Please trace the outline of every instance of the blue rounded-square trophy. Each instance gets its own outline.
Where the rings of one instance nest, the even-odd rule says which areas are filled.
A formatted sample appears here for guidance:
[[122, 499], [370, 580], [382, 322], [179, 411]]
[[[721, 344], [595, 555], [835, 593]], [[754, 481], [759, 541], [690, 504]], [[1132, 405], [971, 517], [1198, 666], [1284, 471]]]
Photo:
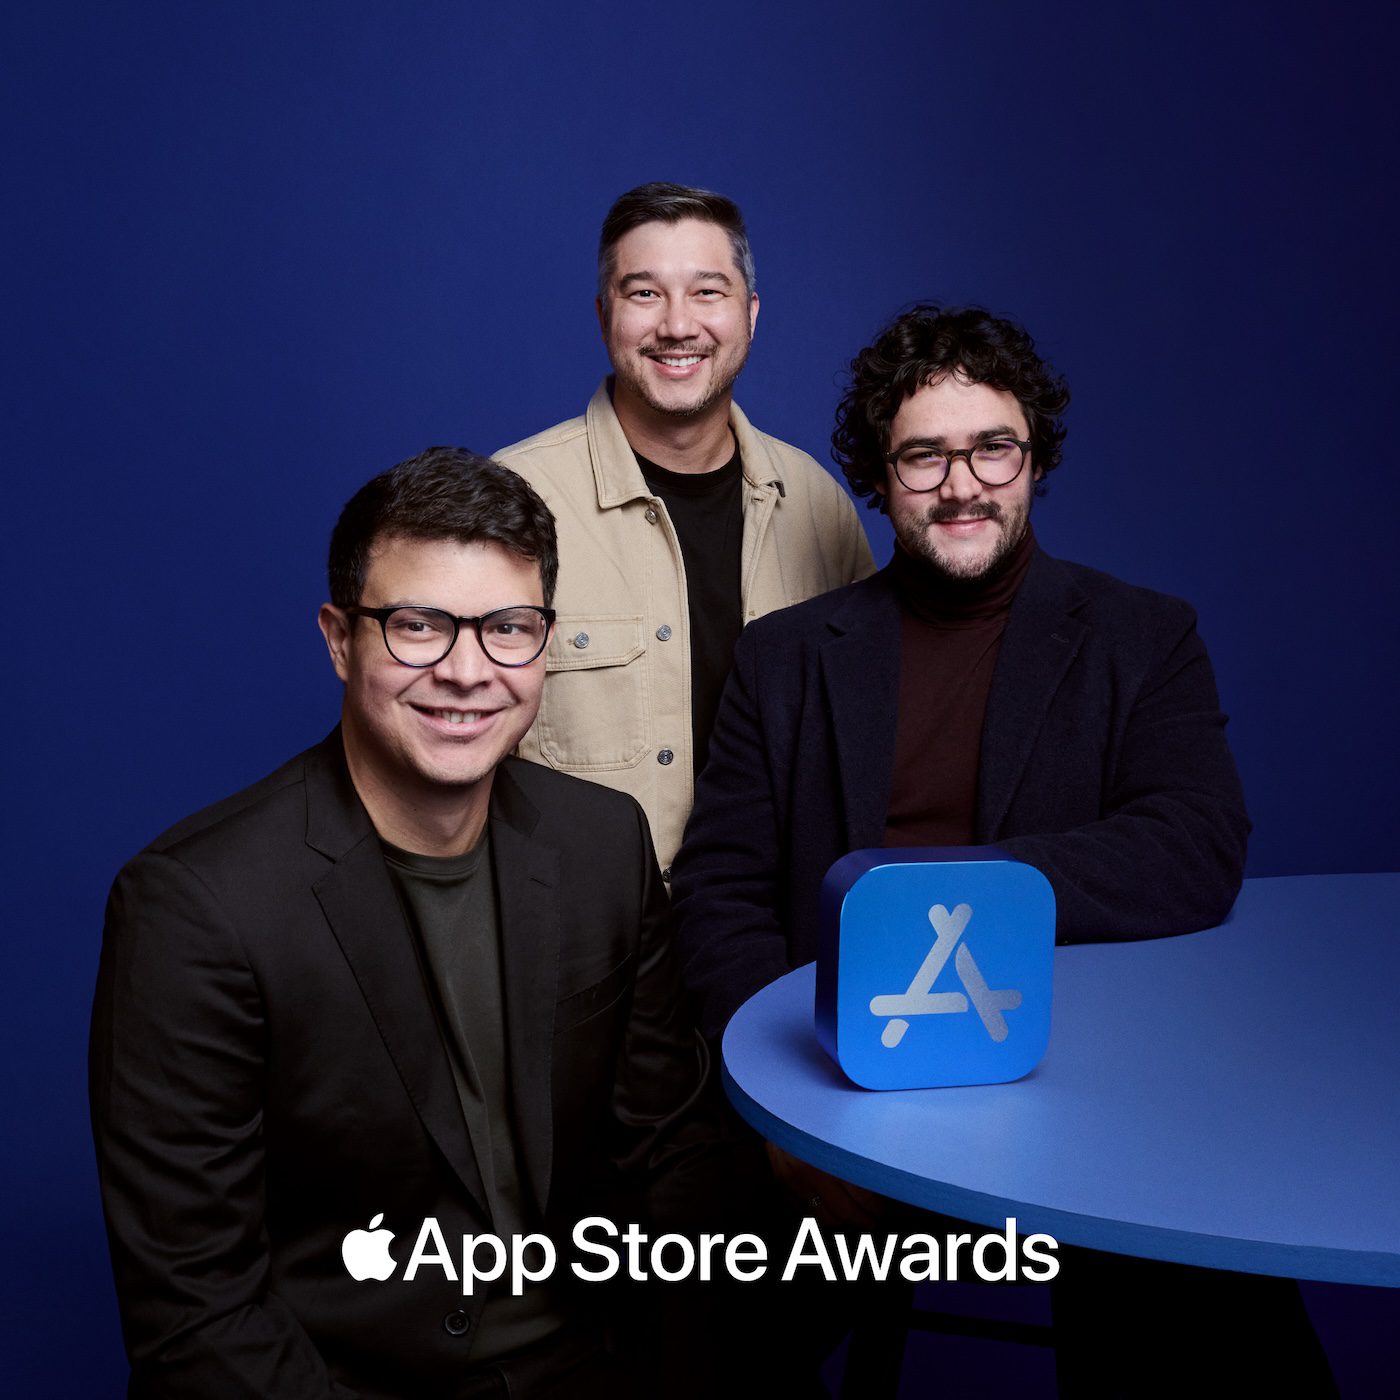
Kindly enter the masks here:
[[855, 851], [834, 862], [823, 881], [816, 1000], [816, 1032], [825, 1049], [854, 1084], [870, 1089], [902, 1089], [1011, 1082], [1029, 1073], [1045, 1054], [1050, 1032], [1055, 900], [1044, 874], [993, 847]]

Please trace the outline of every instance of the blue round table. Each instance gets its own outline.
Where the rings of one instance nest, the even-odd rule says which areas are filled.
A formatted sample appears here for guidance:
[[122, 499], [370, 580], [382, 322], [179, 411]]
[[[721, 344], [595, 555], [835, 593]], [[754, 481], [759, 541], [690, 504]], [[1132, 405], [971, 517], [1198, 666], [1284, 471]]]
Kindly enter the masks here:
[[837, 1176], [906, 1202], [998, 1228], [1012, 1215], [1022, 1232], [1043, 1231], [1068, 1244], [1217, 1268], [1372, 1285], [1400, 1286], [1400, 874], [1272, 878], [1247, 881], [1229, 921], [1216, 929], [1176, 938], [1056, 949], [1051, 1040], [1043, 1062], [1019, 1083], [880, 1093], [854, 1088], [820, 1047], [813, 1028], [814, 964], [799, 968], [754, 996], [733, 1019], [722, 1042], [726, 1090], [744, 1119], [781, 1148]]

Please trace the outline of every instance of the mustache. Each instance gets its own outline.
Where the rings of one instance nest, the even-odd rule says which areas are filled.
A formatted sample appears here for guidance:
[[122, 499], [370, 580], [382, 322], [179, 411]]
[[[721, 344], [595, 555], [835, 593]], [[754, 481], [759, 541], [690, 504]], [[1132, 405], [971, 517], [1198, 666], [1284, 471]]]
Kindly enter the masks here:
[[996, 502], [984, 500], [964, 506], [954, 502], [946, 502], [936, 503], [927, 510], [925, 517], [925, 524], [945, 523], [957, 519], [970, 519], [985, 518], [1000, 521], [1002, 514], [1001, 506]]
[[668, 356], [706, 355], [713, 351], [714, 346], [697, 343], [673, 343], [662, 344], [649, 343], [640, 346], [637, 353], [643, 356], [661, 355]]

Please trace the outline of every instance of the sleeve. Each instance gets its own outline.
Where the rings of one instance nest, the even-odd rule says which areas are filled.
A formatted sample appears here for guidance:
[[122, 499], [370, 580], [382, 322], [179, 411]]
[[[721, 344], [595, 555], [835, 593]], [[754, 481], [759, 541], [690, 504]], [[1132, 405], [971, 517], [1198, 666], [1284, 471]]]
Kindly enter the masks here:
[[133, 1371], [132, 1391], [144, 1396], [315, 1397], [349, 1394], [331, 1383], [321, 1357], [286, 1305], [268, 1291], [269, 1244], [264, 1224], [264, 1155], [262, 1132], [265, 1025], [257, 982], [238, 941], [206, 887], [179, 860], [148, 852], [120, 874], [109, 901], [94, 1008], [89, 1057], [91, 1109], [100, 1183], [124, 1333]]
[[710, 1054], [698, 1032], [680, 977], [673, 937], [670, 903], [659, 875], [645, 816], [637, 806], [636, 817], [645, 854], [641, 896], [642, 907], [636, 982], [618, 1060], [612, 1111], [620, 1131], [617, 1163], [624, 1173], [644, 1180], [648, 1214], [659, 1227], [687, 1231], [714, 1226], [740, 1175], [737, 1164], [744, 1149], [716, 1112], [707, 1088]]
[[875, 565], [867, 536], [852, 498], [836, 478], [812, 459], [806, 458], [814, 476], [810, 498], [818, 546], [821, 550], [829, 589], [835, 589], [865, 578], [875, 573]]
[[1135, 939], [1190, 932], [1219, 924], [1228, 914], [1241, 885], [1250, 825], [1239, 777], [1225, 738], [1226, 716], [1221, 712], [1211, 665], [1189, 606], [1176, 604], [1162, 620], [1154, 661], [1146, 670], [1110, 758], [1099, 819], [1059, 833], [1030, 834], [997, 840], [995, 845], [1047, 875], [1057, 901], [1057, 942], [1066, 943]]
[[844, 490], [837, 490], [840, 497], [840, 519], [845, 565], [840, 581], [841, 585], [861, 580], [873, 574], [876, 568], [866, 533], [862, 525], [857, 511], [851, 499]]
[[779, 875], [785, 863], [780, 840], [774, 773], [780, 759], [776, 746], [765, 733], [758, 705], [759, 677], [753, 627], [741, 634], [711, 740], [709, 760], [698, 784], [696, 801], [681, 849], [672, 867], [679, 945], [685, 984], [696, 1001], [702, 1032], [712, 1042], [717, 1041], [729, 1019], [751, 995], [789, 971], [788, 944]]

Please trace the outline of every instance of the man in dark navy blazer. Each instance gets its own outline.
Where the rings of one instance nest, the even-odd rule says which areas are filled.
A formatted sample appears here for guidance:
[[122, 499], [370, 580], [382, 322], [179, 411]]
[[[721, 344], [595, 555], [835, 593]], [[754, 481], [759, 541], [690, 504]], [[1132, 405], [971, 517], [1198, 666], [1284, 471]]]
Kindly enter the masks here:
[[1240, 886], [1249, 824], [1209, 661], [1188, 604], [1042, 554], [1029, 526], [1033, 491], [1059, 463], [1068, 392], [1020, 327], [978, 311], [921, 307], [902, 316], [856, 359], [834, 441], [852, 488], [888, 512], [898, 542], [891, 565], [872, 578], [761, 619], [743, 632], [706, 771], [673, 880], [686, 980], [701, 1000], [705, 1031], [713, 1037], [754, 990], [816, 955], [818, 890], [827, 867], [846, 851], [868, 847], [994, 844], [1043, 871], [1055, 889], [1059, 942], [1141, 938], [1211, 927], [1226, 915]]
[[[1044, 872], [1055, 892], [1060, 943], [1147, 938], [1212, 927], [1226, 917], [1241, 884], [1249, 825], [1209, 660], [1188, 604], [1042, 553], [1030, 528], [1035, 487], [1059, 464], [1069, 392], [1021, 327], [978, 310], [920, 306], [901, 316], [856, 357], [832, 441], [853, 490], [889, 513], [897, 542], [891, 565], [873, 577], [754, 622], [742, 633], [673, 881], [684, 975], [712, 1039], [753, 992], [817, 954], [818, 889], [837, 857], [860, 848], [992, 845]], [[1154, 1394], [1199, 1374], [1206, 1317], [1261, 1339], [1281, 1328], [1298, 1342], [1287, 1351], [1230, 1347], [1246, 1381], [1309, 1378], [1296, 1393], [1329, 1394], [1330, 1379], [1293, 1285], [1080, 1254], [1064, 1263], [1056, 1304], [1062, 1394]], [[868, 1224], [882, 1213], [881, 1201], [768, 1147], [777, 1178], [829, 1224]]]
[[[582, 1216], [686, 1225], [715, 1161], [714, 1121], [698, 1106], [707, 1057], [682, 1001], [665, 897], [643, 812], [630, 797], [509, 757], [538, 709], [557, 560], [552, 516], [524, 480], [496, 464], [454, 449], [433, 449], [369, 482], [343, 511], [330, 548], [331, 597], [319, 621], [345, 693], [339, 728], [266, 779], [169, 830], [122, 870], [109, 903], [91, 1040], [92, 1122], [134, 1396], [186, 1397], [615, 1396], [629, 1392], [586, 1307], [598, 1298], [565, 1267], [569, 1231]], [[510, 1277], [464, 1290], [463, 1238], [558, 1239], [558, 1271], [515, 1297]], [[520, 1257], [539, 1273], [546, 1247], [537, 1240]], [[411, 1265], [428, 1219], [437, 1222], [417, 1269]]]

